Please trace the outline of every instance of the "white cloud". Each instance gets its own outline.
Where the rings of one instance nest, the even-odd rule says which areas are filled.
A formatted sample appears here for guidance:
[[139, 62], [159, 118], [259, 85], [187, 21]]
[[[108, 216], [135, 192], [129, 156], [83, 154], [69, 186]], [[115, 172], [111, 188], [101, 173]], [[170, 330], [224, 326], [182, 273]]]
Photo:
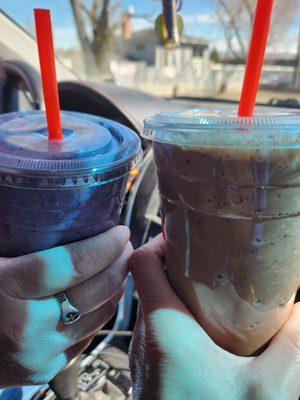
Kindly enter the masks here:
[[184, 24], [186, 25], [205, 24], [212, 24], [217, 23], [217, 20], [215, 15], [210, 13], [211, 14], [205, 14], [187, 15], [183, 15]]

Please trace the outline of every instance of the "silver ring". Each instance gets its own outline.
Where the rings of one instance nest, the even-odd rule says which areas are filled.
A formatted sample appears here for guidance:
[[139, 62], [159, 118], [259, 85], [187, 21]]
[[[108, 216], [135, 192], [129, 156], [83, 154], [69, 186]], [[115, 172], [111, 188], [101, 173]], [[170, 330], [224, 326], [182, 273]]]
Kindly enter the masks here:
[[65, 293], [64, 292], [60, 292], [56, 294], [57, 301], [58, 300], [61, 311], [61, 315], [63, 320], [66, 324], [71, 324], [78, 320], [81, 316], [78, 309], [73, 306], [68, 299]]

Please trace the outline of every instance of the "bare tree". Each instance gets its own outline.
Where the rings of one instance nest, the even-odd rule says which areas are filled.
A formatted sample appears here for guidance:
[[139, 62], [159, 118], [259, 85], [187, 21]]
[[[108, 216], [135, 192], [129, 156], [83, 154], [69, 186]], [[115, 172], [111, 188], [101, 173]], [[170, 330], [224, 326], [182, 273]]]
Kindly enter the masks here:
[[97, 74], [105, 74], [109, 72], [109, 67], [108, 58], [113, 38], [114, 26], [110, 24], [110, 17], [113, 12], [116, 5], [111, 5], [109, 0], [70, 0], [71, 6], [76, 24], [77, 33], [79, 38], [85, 60], [86, 70], [87, 74], [90, 76]]
[[[241, 61], [245, 60], [248, 46], [250, 33], [252, 28], [257, 0], [215, 0], [217, 17], [223, 27], [227, 48], [230, 53], [236, 60]], [[272, 22], [272, 26], [269, 39], [269, 45], [273, 43], [283, 35], [298, 16], [300, 11], [300, 0], [281, 0], [275, 2]]]

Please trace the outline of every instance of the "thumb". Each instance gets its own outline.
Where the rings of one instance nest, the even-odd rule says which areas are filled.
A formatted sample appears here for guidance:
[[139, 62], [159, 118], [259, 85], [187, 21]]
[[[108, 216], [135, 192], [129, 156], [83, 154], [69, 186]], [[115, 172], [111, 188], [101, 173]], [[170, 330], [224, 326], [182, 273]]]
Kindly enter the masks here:
[[271, 342], [267, 350], [255, 360], [256, 367], [256, 371], [265, 376], [266, 382], [270, 382], [269, 389], [278, 394], [278, 398], [283, 399], [298, 399], [300, 395], [300, 316], [300, 303], [296, 303], [293, 308], [291, 315], [279, 332]]
[[129, 268], [134, 278], [137, 290], [142, 307], [144, 313], [149, 314], [158, 309], [168, 308], [177, 310], [189, 315], [189, 313], [174, 291], [171, 287], [165, 272], [163, 263], [164, 247], [164, 241], [161, 234], [142, 247], [134, 251], [129, 260]]

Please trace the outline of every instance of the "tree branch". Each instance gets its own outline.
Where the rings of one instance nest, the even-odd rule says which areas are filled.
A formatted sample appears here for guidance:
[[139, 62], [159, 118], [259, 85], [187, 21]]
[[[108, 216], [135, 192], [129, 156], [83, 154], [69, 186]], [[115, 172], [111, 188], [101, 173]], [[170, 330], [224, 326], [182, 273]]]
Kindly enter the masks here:
[[250, 28], [251, 30], [254, 20], [254, 11], [251, 6], [251, 4], [249, 0], [243, 0], [244, 3], [250, 20]]
[[78, 36], [84, 56], [86, 71], [89, 75], [93, 74], [95, 70], [95, 60], [94, 55], [92, 49], [92, 44], [87, 34], [83, 18], [79, 0], [70, 0], [70, 2], [74, 17], [76, 24], [76, 28]]
[[228, 25], [221, 13], [217, 12], [217, 15], [220, 22], [223, 27], [223, 28], [228, 49], [233, 56], [234, 56], [236, 60], [241, 60], [241, 55], [236, 52], [233, 48], [232, 42], [233, 36], [232, 29], [228, 29]]
[[[84, 59], [86, 66], [86, 70], [90, 69], [90, 65], [94, 64], [98, 73], [109, 72], [109, 59], [108, 55], [110, 50], [114, 32], [112, 30], [110, 23], [112, 19], [112, 15], [115, 11], [114, 6], [110, 7], [110, 0], [70, 0], [76, 23], [77, 31], [84, 54]], [[91, 28], [91, 35], [89, 29], [86, 27]]]
[[91, 10], [89, 10], [85, 3], [80, 2], [80, 7], [85, 13], [90, 20], [92, 22], [93, 22], [94, 16]]
[[226, 1], [222, 0], [217, 0], [217, 1], [223, 9], [228, 18], [228, 22], [227, 27], [228, 29], [228, 24], [233, 31], [234, 33], [240, 48], [241, 52], [242, 58], [246, 58], [246, 52], [245, 48], [240, 32], [238, 25], [237, 27], [236, 19], [235, 19], [230, 11], [230, 9], [227, 4]]
[[91, 11], [94, 16], [97, 16], [97, 14], [99, 2], [98, 0], [93, 0], [92, 8]]
[[118, 28], [119, 25], [120, 27], [120, 19], [119, 15], [117, 11], [120, 10], [121, 6], [121, 3], [117, 2], [109, 6], [109, 10], [110, 24], [111, 30], [113, 31]]
[[86, 31], [84, 22], [80, 9], [82, 5], [79, 1], [80, 0], [70, 0], [71, 6], [76, 24], [76, 26], [79, 38], [81, 43], [83, 47], [91, 45]]
[[97, 21], [98, 24], [104, 23], [106, 27], [108, 24], [108, 20], [109, 8], [109, 4], [110, 0], [103, 0], [102, 9]]

